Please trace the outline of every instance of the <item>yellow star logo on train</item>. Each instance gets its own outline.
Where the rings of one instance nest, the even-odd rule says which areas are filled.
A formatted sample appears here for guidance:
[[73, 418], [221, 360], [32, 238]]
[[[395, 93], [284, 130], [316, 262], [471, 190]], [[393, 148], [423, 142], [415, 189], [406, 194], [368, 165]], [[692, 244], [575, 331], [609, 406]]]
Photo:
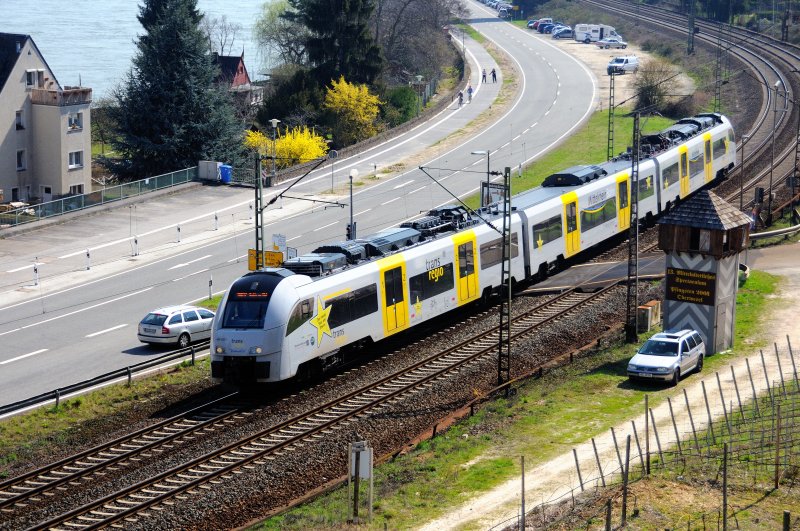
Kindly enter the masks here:
[[318, 335], [317, 344], [319, 347], [323, 334], [326, 334], [332, 337], [330, 327], [328, 321], [332, 306], [324, 308], [318, 298], [318, 306], [317, 315], [310, 321], [313, 326], [317, 328]]

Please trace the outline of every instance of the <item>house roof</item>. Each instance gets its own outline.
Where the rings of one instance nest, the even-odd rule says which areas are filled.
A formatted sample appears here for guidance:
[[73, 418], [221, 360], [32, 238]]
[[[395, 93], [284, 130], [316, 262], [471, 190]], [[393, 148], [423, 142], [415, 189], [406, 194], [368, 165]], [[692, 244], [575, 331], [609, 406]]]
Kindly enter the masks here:
[[20, 34], [0, 33], [0, 93], [1, 93], [16, 63], [19, 56], [17, 49], [18, 42], [22, 48], [30, 37], [29, 35]]
[[724, 231], [743, 226], [749, 225], [752, 221], [749, 217], [713, 193], [707, 190], [702, 190], [689, 199], [678, 206], [670, 213], [657, 222], [661, 225], [676, 225], [697, 228]]
[[220, 68], [220, 74], [219, 78], [221, 79], [230, 81], [236, 76], [239, 64], [242, 60], [242, 57], [238, 56], [223, 56], [215, 53], [215, 60]]

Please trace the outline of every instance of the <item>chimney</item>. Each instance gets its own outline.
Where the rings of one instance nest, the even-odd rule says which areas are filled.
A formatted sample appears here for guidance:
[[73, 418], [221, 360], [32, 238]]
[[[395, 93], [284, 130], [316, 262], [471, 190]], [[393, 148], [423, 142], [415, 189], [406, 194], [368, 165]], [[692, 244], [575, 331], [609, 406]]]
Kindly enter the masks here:
[[18, 55], [21, 51], [22, 46], [20, 41], [16, 41], [16, 52]]

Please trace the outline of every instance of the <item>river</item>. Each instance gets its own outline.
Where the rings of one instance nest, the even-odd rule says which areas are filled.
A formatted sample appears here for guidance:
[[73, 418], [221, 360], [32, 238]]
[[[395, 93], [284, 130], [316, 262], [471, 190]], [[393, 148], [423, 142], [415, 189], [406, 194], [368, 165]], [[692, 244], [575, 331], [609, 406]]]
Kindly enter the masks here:
[[[62, 87], [79, 85], [93, 89], [93, 100], [105, 97], [122, 80], [131, 67], [131, 60], [136, 50], [135, 41], [143, 30], [137, 18], [140, 2], [133, 0], [39, 0], [33, 2], [18, 0], [0, 0], [0, 32], [26, 34], [31, 36]], [[264, 67], [252, 36], [253, 25], [262, 12], [263, 0], [234, 1], [214, 0], [198, 0], [198, 7], [207, 17], [216, 18], [226, 15], [228, 22], [241, 25], [230, 51], [226, 50], [228, 55], [240, 55], [244, 49], [246, 66], [252, 80], [263, 79]]]

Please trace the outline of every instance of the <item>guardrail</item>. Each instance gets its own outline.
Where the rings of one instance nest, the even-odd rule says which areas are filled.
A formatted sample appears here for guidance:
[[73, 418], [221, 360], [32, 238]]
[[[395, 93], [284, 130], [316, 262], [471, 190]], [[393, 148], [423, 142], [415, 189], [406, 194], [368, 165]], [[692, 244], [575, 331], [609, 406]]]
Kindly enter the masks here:
[[56, 200], [24, 207], [0, 213], [0, 229], [3, 225], [14, 226], [37, 221], [41, 219], [62, 215], [74, 211], [80, 210], [171, 187], [197, 179], [197, 166], [174, 172], [109, 187], [88, 193], [75, 195]]
[[187, 348], [178, 350], [164, 355], [98, 376], [94, 378], [60, 388], [32, 397], [6, 405], [0, 406], [0, 416], [2, 416], [55, 400], [57, 407], [61, 398], [86, 389], [108, 382], [120, 379], [127, 376], [129, 383], [135, 373], [156, 367], [170, 361], [190, 357], [193, 365], [197, 351], [207, 348], [211, 342], [207, 339]]
[[794, 234], [792, 233], [800, 232], [800, 224], [797, 225], [772, 231], [756, 233], [751, 234], [750, 237], [751, 240], [758, 240], [773, 237]]

